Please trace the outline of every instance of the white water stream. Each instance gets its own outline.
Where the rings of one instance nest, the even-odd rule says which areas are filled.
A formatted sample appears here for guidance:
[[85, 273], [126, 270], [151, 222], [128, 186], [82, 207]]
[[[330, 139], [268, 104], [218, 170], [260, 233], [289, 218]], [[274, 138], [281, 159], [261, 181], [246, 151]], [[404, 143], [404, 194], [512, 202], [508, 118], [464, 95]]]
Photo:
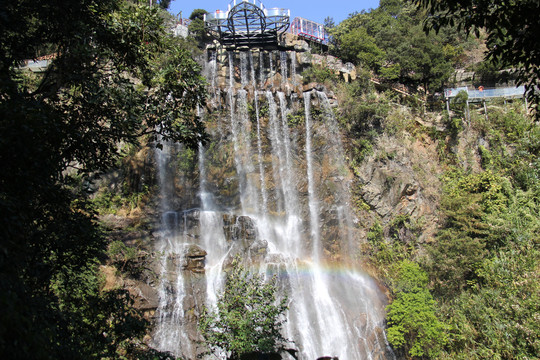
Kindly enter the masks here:
[[[273, 73], [274, 54], [261, 52], [256, 62], [251, 52], [228, 53], [229, 81], [225, 99], [227, 109], [217, 120], [219, 126], [209, 130], [213, 140], [205, 147], [199, 146], [197, 165], [199, 176], [199, 199], [197, 237], [190, 236], [187, 223], [182, 226], [181, 211], [163, 200], [161, 205], [162, 217], [158, 250], [163, 253], [157, 326], [154, 336], [156, 347], [190, 359], [195, 357], [193, 339], [183, 328], [186, 322], [185, 287], [182, 271], [170, 272], [171, 253], [180, 255], [187, 244], [196, 243], [207, 252], [205, 272], [205, 301], [207, 307], [214, 307], [223, 284], [223, 267], [236, 252], [242, 254], [248, 264], [258, 264], [260, 271], [279, 275], [279, 285], [290, 301], [284, 333], [292, 341], [288, 347], [298, 349], [300, 359], [316, 359], [323, 356], [335, 356], [342, 360], [389, 359], [395, 358], [387, 344], [384, 333], [384, 297], [373, 280], [362, 272], [354, 256], [355, 247], [354, 218], [350, 205], [348, 178], [338, 126], [326, 95], [320, 91], [304, 92], [302, 97], [280, 91], [270, 92], [259, 87]], [[161, 189], [173, 192], [168, 173], [171, 157], [165, 154], [171, 149], [167, 147], [156, 154]], [[296, 74], [296, 57], [280, 51], [279, 57], [283, 88], [288, 90], [287, 59], [291, 60], [291, 76]], [[212, 89], [216, 88], [216, 56], [211, 55], [208, 66]], [[290, 123], [290, 116], [304, 117], [300, 124]], [[175, 194], [162, 193], [162, 199], [171, 199]], [[265, 57], [271, 69], [264, 69]], [[251, 95], [246, 90], [246, 85], [253, 88]], [[255, 67], [258, 62], [258, 78]]]

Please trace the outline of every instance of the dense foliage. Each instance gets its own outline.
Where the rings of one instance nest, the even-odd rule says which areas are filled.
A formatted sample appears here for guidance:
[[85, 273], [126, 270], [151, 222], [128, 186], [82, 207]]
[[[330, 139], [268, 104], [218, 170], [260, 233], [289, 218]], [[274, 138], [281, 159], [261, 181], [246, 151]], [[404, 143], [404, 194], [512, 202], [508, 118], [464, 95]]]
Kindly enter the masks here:
[[458, 168], [448, 173], [445, 179], [446, 186], [441, 209], [447, 219], [435, 242], [429, 249], [430, 256], [424, 264], [433, 282], [436, 297], [440, 300], [440, 315], [450, 325], [448, 345], [445, 349], [442, 358], [455, 359], [495, 358], [514, 359], [536, 359], [540, 353], [538, 311], [540, 302], [539, 261], [540, 191], [540, 167], [536, 160], [540, 138], [538, 127], [514, 108], [491, 111], [490, 123], [486, 122], [484, 117], [475, 117], [472, 124], [486, 137], [489, 148], [480, 149], [483, 166], [487, 169], [479, 173], [468, 172]]
[[[433, 240], [427, 243], [417, 243], [414, 235], [420, 224], [414, 223], [405, 215], [395, 217], [385, 224], [376, 221], [367, 233], [371, 261], [377, 266], [393, 293], [393, 300], [388, 308], [388, 340], [396, 349], [413, 358], [434, 359], [536, 359], [540, 353], [538, 312], [540, 301], [540, 253], [539, 249], [540, 203], [540, 164], [537, 157], [540, 141], [538, 126], [525, 113], [522, 103], [489, 107], [489, 119], [471, 109], [471, 121], [467, 126], [457, 117], [458, 127], [448, 123], [448, 132], [442, 137], [433, 129], [429, 130], [402, 119], [398, 123], [389, 112], [383, 113], [380, 120], [367, 112], [366, 122], [355, 121], [355, 112], [370, 106], [375, 109], [387, 107], [389, 99], [381, 95], [370, 105], [366, 102], [370, 97], [369, 92], [357, 94], [359, 101], [350, 100], [350, 108], [342, 108], [346, 128], [363, 125], [354, 131], [363, 139], [364, 154], [355, 147], [351, 151], [351, 164], [354, 170], [381, 133], [422, 137], [429, 136], [440, 143], [439, 165], [446, 169], [442, 178], [439, 227]], [[478, 148], [468, 149], [477, 153], [469, 159], [460, 158], [453, 143], [471, 133], [478, 137]], [[405, 242], [396, 234], [401, 230], [413, 235]], [[349, 85], [347, 96], [354, 96], [354, 85]], [[470, 166], [473, 157], [477, 155], [478, 166]], [[385, 162], [392, 160], [391, 154], [386, 154]]]
[[223, 293], [218, 296], [217, 311], [206, 311], [202, 314], [199, 325], [200, 330], [207, 344], [214, 353], [226, 352], [228, 359], [238, 360], [244, 354], [257, 352], [262, 353], [269, 353], [281, 350], [285, 342], [280, 329], [285, 321], [284, 314], [287, 309], [287, 298], [277, 299], [276, 278], [266, 282], [261, 275], [251, 274], [241, 265], [240, 259], [236, 258], [227, 273]]
[[443, 323], [439, 321], [435, 313], [435, 302], [427, 287], [428, 279], [427, 274], [416, 264], [406, 259], [396, 265], [395, 283], [392, 285], [396, 292], [394, 300], [388, 307], [388, 341], [396, 347], [404, 347], [409, 355], [413, 357], [421, 357], [425, 356], [434, 357], [438, 355], [446, 341]]
[[496, 62], [501, 62], [504, 66], [516, 69], [519, 81], [526, 85], [528, 96], [532, 104], [538, 104], [540, 100], [540, 95], [537, 88], [540, 84], [540, 49], [537, 36], [540, 31], [540, 22], [537, 17], [540, 12], [540, 3], [535, 0], [430, 0], [417, 0], [413, 2], [429, 11], [429, 15], [426, 20], [426, 29], [432, 29], [438, 31], [446, 25], [456, 26], [464, 29], [468, 32], [473, 32], [478, 36], [481, 30], [487, 31], [487, 57]]
[[[397, 214], [389, 219], [380, 218], [357, 194], [357, 205], [375, 219], [366, 233], [367, 243], [364, 250], [392, 292], [392, 300], [388, 308], [388, 340], [401, 356], [417, 359], [537, 359], [540, 355], [538, 316], [540, 300], [539, 226], [540, 222], [540, 130], [525, 110], [522, 101], [489, 103], [486, 113], [479, 113], [473, 105], [468, 111], [465, 106], [466, 94], [459, 94], [451, 105], [453, 112], [440, 118], [446, 130], [439, 130], [434, 124], [437, 113], [426, 113], [413, 96], [400, 98], [393, 92], [376, 92], [369, 83], [369, 75], [360, 70], [356, 82], [339, 85], [340, 106], [337, 111], [346, 139], [351, 169], [358, 172], [369, 155], [376, 156], [383, 165], [394, 160], [395, 154], [385, 152], [385, 144], [407, 140], [437, 144], [438, 158], [428, 160], [445, 174], [440, 179], [439, 222], [434, 237], [426, 242], [415, 237], [422, 232], [422, 219], [413, 220], [406, 214]], [[407, 85], [426, 85], [432, 92], [445, 82], [445, 76], [425, 77], [420, 70], [412, 70], [429, 51], [418, 45], [423, 37], [438, 52], [444, 66], [462, 67], [476, 45], [453, 26], [440, 28], [438, 34], [423, 35], [422, 25], [427, 14], [403, 1], [382, 1], [378, 9], [353, 15], [332, 29], [336, 53], [368, 70], [382, 80], [402, 82]], [[495, 72], [503, 66], [521, 66], [524, 62], [504, 61], [502, 52], [492, 56], [498, 63], [483, 62], [469, 68]], [[467, 8], [459, 14], [476, 14], [458, 21], [473, 19], [479, 14]], [[451, 5], [456, 2], [428, 2], [461, 11]], [[493, 12], [493, 21], [508, 16], [501, 11]], [[490, 35], [488, 26], [488, 50], [499, 32]], [[525, 1], [515, 3], [523, 12], [530, 3]], [[520, 34], [524, 39], [532, 35], [527, 26]], [[432, 67], [439, 57], [431, 55], [427, 60]], [[415, 176], [421, 177], [422, 168], [414, 169]], [[503, 1], [493, 8], [512, 5]], [[439, 18], [435, 16], [427, 20], [436, 23]]]
[[[129, 347], [128, 340], [144, 332], [144, 321], [129, 306], [129, 294], [122, 290], [102, 292], [98, 266], [106, 245], [95, 219], [95, 215], [86, 201], [88, 186], [87, 175], [102, 171], [114, 164], [120, 149], [119, 144], [137, 144], [143, 135], [149, 142], [160, 137], [193, 145], [202, 140], [203, 126], [191, 111], [206, 97], [198, 66], [176, 40], [166, 35], [163, 17], [158, 6], [135, 5], [114, 0], [76, 0], [59, 3], [47, 0], [36, 2], [23, 0], [15, 2], [2, 2], [0, 6], [0, 145], [0, 263], [1, 302], [4, 312], [0, 324], [0, 353], [3, 359], [68, 359], [115, 358], [122, 347], [124, 355]], [[55, 59], [44, 74], [33, 74], [19, 67], [25, 60], [54, 52]]]
[[472, 44], [463, 40], [464, 36], [458, 32], [450, 29], [445, 29], [439, 34], [425, 34], [421, 24], [426, 15], [402, 0], [381, 0], [379, 8], [365, 12], [353, 14], [338, 25], [330, 29], [333, 39], [332, 52], [344, 60], [352, 62], [372, 71], [377, 77], [385, 81], [396, 82], [407, 85], [414, 89], [420, 86], [426, 91], [432, 92], [439, 91], [448, 80], [455, 66], [462, 62], [464, 50]]

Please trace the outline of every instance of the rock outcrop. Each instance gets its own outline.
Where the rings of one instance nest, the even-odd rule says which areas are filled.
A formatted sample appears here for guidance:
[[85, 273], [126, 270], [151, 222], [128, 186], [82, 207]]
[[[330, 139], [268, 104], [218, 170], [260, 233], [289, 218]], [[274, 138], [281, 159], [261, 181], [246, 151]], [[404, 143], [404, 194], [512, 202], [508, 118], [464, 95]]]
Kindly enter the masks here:
[[[420, 242], [429, 241], [436, 229], [438, 219], [439, 187], [440, 187], [435, 162], [437, 157], [435, 145], [426, 140], [424, 142], [410, 138], [398, 140], [383, 136], [376, 145], [374, 154], [363, 162], [355, 172], [361, 184], [360, 193], [363, 199], [377, 215], [381, 218], [383, 223], [389, 226], [386, 231], [391, 232], [399, 239], [406, 242], [414, 238]], [[411, 234], [412, 223], [419, 225], [414, 229], [420, 233]], [[402, 222], [407, 222], [407, 227], [397, 223], [400, 218]]]

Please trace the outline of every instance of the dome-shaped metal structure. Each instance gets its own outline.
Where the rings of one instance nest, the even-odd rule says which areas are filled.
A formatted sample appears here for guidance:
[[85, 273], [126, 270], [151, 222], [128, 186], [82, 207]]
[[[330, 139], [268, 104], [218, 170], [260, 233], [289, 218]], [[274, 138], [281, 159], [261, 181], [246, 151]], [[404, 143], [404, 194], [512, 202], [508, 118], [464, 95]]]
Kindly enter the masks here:
[[277, 8], [265, 9], [262, 3], [255, 0], [252, 3], [246, 0], [238, 1], [234, 0], [229, 6], [228, 11], [217, 11], [213, 13], [209, 13], [205, 15], [205, 25], [210, 34], [227, 46], [238, 46], [263, 47], [276, 44], [278, 34], [286, 31], [289, 26], [290, 10]]

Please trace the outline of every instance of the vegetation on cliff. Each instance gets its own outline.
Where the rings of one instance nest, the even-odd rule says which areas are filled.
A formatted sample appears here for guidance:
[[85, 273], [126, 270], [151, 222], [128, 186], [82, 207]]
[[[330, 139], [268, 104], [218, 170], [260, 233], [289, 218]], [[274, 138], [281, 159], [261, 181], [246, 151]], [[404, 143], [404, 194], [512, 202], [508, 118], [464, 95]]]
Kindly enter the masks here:
[[415, 89], [420, 86], [427, 92], [432, 92], [440, 91], [442, 87], [448, 80], [454, 67], [462, 64], [467, 60], [465, 51], [476, 45], [475, 41], [465, 39], [465, 35], [450, 28], [445, 28], [438, 34], [427, 34], [423, 31], [422, 22], [425, 16], [423, 12], [418, 10], [413, 6], [402, 1], [390, 0], [382, 0], [378, 9], [354, 14], [330, 30], [333, 37], [331, 51], [345, 61], [349, 61], [371, 71], [380, 79], [390, 82], [398, 82]]
[[[509, 13], [494, 10], [489, 1], [481, 3], [487, 7], [479, 12], [466, 8], [470, 2], [417, 2], [429, 5], [434, 15], [426, 20], [439, 31], [425, 35], [422, 30], [427, 13], [402, 1], [382, 1], [378, 9], [353, 15], [332, 29], [336, 46], [333, 51], [388, 82], [396, 81], [409, 86], [412, 96], [400, 96], [391, 90], [378, 92], [369, 83], [370, 73], [360, 75], [354, 83], [337, 85], [340, 103], [337, 113], [345, 134], [350, 166], [362, 184], [357, 188], [357, 205], [366, 227], [366, 245], [361, 249], [392, 292], [392, 301], [388, 308], [388, 340], [404, 357], [422, 359], [534, 359], [540, 355], [538, 312], [540, 300], [539, 272], [540, 166], [538, 160], [540, 133], [533, 117], [525, 109], [522, 100], [507, 104], [503, 100], [491, 102], [486, 110], [472, 107], [469, 116], [460, 98], [451, 104], [452, 112], [448, 113], [434, 103], [426, 108], [415, 95], [415, 87], [421, 85], [431, 92], [440, 90], [443, 84], [452, 85], [448, 72], [430, 72], [434, 69], [465, 67], [472, 69], [499, 69], [503, 66], [524, 66], [518, 78], [527, 84], [537, 82], [535, 51], [507, 54], [507, 44], [525, 44], [533, 33], [527, 16], [522, 20], [514, 17], [537, 5], [500, 2], [495, 6], [509, 9]], [[383, 214], [366, 197], [364, 173], [367, 161], [389, 169], [409, 169], [421, 192], [433, 194], [431, 200], [438, 209], [419, 218], [401, 203], [388, 214]], [[468, 30], [487, 31], [488, 59], [475, 64], [476, 55], [483, 45], [449, 26], [452, 19]], [[419, 38], [428, 42], [442, 57], [432, 56], [430, 66], [422, 67], [423, 55], [431, 53], [419, 46]], [[509, 37], [499, 38], [501, 26], [509, 18], [513, 19]], [[394, 179], [388, 178], [379, 190], [381, 197], [392, 190]], [[428, 214], [437, 223], [434, 229], [425, 220]], [[424, 152], [422, 163], [415, 160], [418, 149]], [[524, 21], [528, 30], [513, 34]], [[537, 101], [529, 92], [529, 100]], [[502, 40], [504, 47], [495, 47]], [[327, 86], [334, 86], [325, 78]]]
[[[2, 243], [0, 247], [0, 266], [2, 291], [0, 298], [5, 314], [0, 322], [0, 352], [5, 359], [69, 359], [112, 358], [136, 353], [132, 339], [144, 333], [144, 320], [130, 307], [130, 295], [122, 289], [103, 291], [98, 266], [104, 255], [106, 243], [87, 198], [91, 176], [115, 165], [122, 144], [137, 144], [142, 137], [151, 141], [159, 137], [193, 145], [204, 138], [202, 123], [190, 112], [205, 99], [205, 87], [197, 65], [179, 41], [166, 34], [163, 15], [157, 6], [152, 7], [110, 0], [64, 1], [61, 6], [51, 1], [2, 3], [0, 29], [2, 36], [0, 49], [0, 129], [2, 134], [0, 142], [0, 224]], [[52, 64], [42, 75], [32, 76], [20, 69], [23, 60], [54, 53]], [[169, 95], [182, 101], [167, 101]]]
[[[496, 102], [489, 105], [487, 116], [473, 107], [470, 120], [460, 111], [440, 116], [423, 110], [422, 106], [410, 106], [410, 101], [353, 84], [342, 86], [339, 115], [347, 137], [345, 143], [348, 149], [350, 166], [360, 179], [364, 178], [365, 164], [370, 162], [384, 168], [408, 169], [418, 189], [413, 197], [438, 194], [430, 200], [439, 209], [434, 213], [425, 213], [420, 217], [402, 205], [408, 202], [406, 193], [402, 192], [400, 206], [383, 215], [362, 197], [366, 186], [380, 186], [378, 195], [382, 197], [393, 190], [395, 180], [389, 176], [384, 184], [359, 183], [357, 205], [366, 227], [366, 243], [362, 251], [379, 273], [380, 279], [387, 283], [392, 293], [392, 301], [388, 308], [388, 340], [410, 358], [441, 359], [479, 359], [488, 357], [511, 359], [533, 359], [540, 353], [537, 316], [540, 299], [539, 273], [540, 167], [537, 157], [540, 141], [540, 132], [520, 101], [513, 104]], [[404, 273], [412, 278], [413, 288], [401, 287]], [[421, 161], [415, 160], [417, 150], [423, 150]], [[426, 216], [432, 218], [436, 226], [426, 221]]]
[[217, 310], [207, 309], [201, 316], [199, 323], [199, 328], [207, 344], [212, 351], [217, 354], [225, 351], [228, 359], [236, 360], [250, 353], [269, 353], [281, 351], [286, 341], [282, 334], [282, 326], [285, 321], [284, 315], [287, 309], [287, 298], [278, 299], [276, 281], [275, 277], [266, 283], [262, 275], [250, 273], [242, 266], [240, 257], [236, 257], [226, 275], [224, 290], [218, 298]]
[[[142, 336], [146, 325], [140, 314], [133, 310], [128, 292], [120, 289], [104, 291], [98, 270], [107, 242], [96, 221], [96, 207], [105, 214], [139, 202], [150, 190], [142, 185], [121, 191], [121, 197], [112, 193], [99, 194], [92, 203], [87, 201], [92, 176], [113, 167], [127, 144], [136, 148], [140, 141], [171, 140], [194, 146], [204, 138], [203, 124], [191, 111], [205, 99], [204, 83], [184, 41], [165, 35], [163, 17], [158, 8], [106, 0], [65, 1], [61, 8], [50, 2], [11, 1], [1, 5], [0, 74], [0, 163], [3, 167], [0, 176], [0, 267], [4, 315], [0, 323], [0, 354], [7, 358], [36, 359], [142, 358], [167, 354], [140, 353], [133, 339]], [[492, 103], [487, 114], [473, 110], [469, 120], [458, 102], [450, 115], [434, 106], [428, 113], [418, 94], [439, 92], [455, 67], [475, 66], [471, 60], [481, 44], [452, 27], [441, 28], [438, 34], [424, 34], [422, 27], [427, 13], [400, 0], [383, 0], [377, 10], [355, 14], [332, 29], [335, 54], [360, 66], [356, 82], [336, 86], [341, 101], [337, 112], [346, 140], [351, 169], [359, 176], [362, 165], [371, 160], [386, 164], [399, 160], [397, 150], [386, 148], [384, 141], [405, 146], [412, 143], [436, 147], [435, 156], [424, 161], [436, 164], [431, 170], [412, 161], [413, 172], [423, 190], [432, 186], [437, 207], [434, 231], [423, 238], [429, 224], [405, 211], [382, 216], [363, 198], [361, 186], [355, 189], [358, 209], [366, 215], [366, 242], [360, 250], [388, 286], [393, 300], [388, 308], [388, 340], [404, 357], [442, 359], [531, 359], [539, 357], [540, 243], [540, 130], [519, 104]], [[233, 358], [250, 351], [270, 351], [283, 340], [278, 330], [286, 303], [274, 304], [275, 288], [233, 267], [216, 315], [206, 313], [201, 326], [211, 346], [231, 352]], [[524, 65], [520, 78], [531, 90], [538, 78], [533, 23], [524, 32], [497, 34], [508, 14], [516, 25], [536, 14], [537, 5], [527, 0], [510, 12], [490, 7], [467, 18], [460, 15], [470, 2], [455, 1], [446, 7], [430, 1], [432, 14], [445, 13], [427, 19], [436, 27], [459, 20], [466, 29], [483, 25], [488, 32], [488, 49], [494, 58], [505, 59], [495, 65], [484, 62], [476, 68]], [[56, 52], [52, 65], [44, 75], [30, 75], [19, 70], [21, 61]], [[133, 272], [139, 271], [129, 265], [137, 255], [121, 242], [113, 242], [109, 253], [121, 267]], [[388, 83], [407, 85], [412, 96], [400, 97], [394, 91], [378, 92], [370, 81], [372, 74]], [[336, 83], [335, 73], [316, 66], [304, 74], [311, 81]], [[252, 318], [263, 318], [266, 323], [243, 323], [245, 305], [255, 310]], [[200, 11], [193, 16], [192, 31], [201, 36]], [[524, 44], [532, 51], [511, 52], [515, 44]], [[301, 116], [290, 114], [290, 124], [301, 122]], [[253, 327], [260, 336], [253, 342]], [[242, 300], [241, 308], [230, 297]], [[438, 183], [427, 183], [437, 175]]]

